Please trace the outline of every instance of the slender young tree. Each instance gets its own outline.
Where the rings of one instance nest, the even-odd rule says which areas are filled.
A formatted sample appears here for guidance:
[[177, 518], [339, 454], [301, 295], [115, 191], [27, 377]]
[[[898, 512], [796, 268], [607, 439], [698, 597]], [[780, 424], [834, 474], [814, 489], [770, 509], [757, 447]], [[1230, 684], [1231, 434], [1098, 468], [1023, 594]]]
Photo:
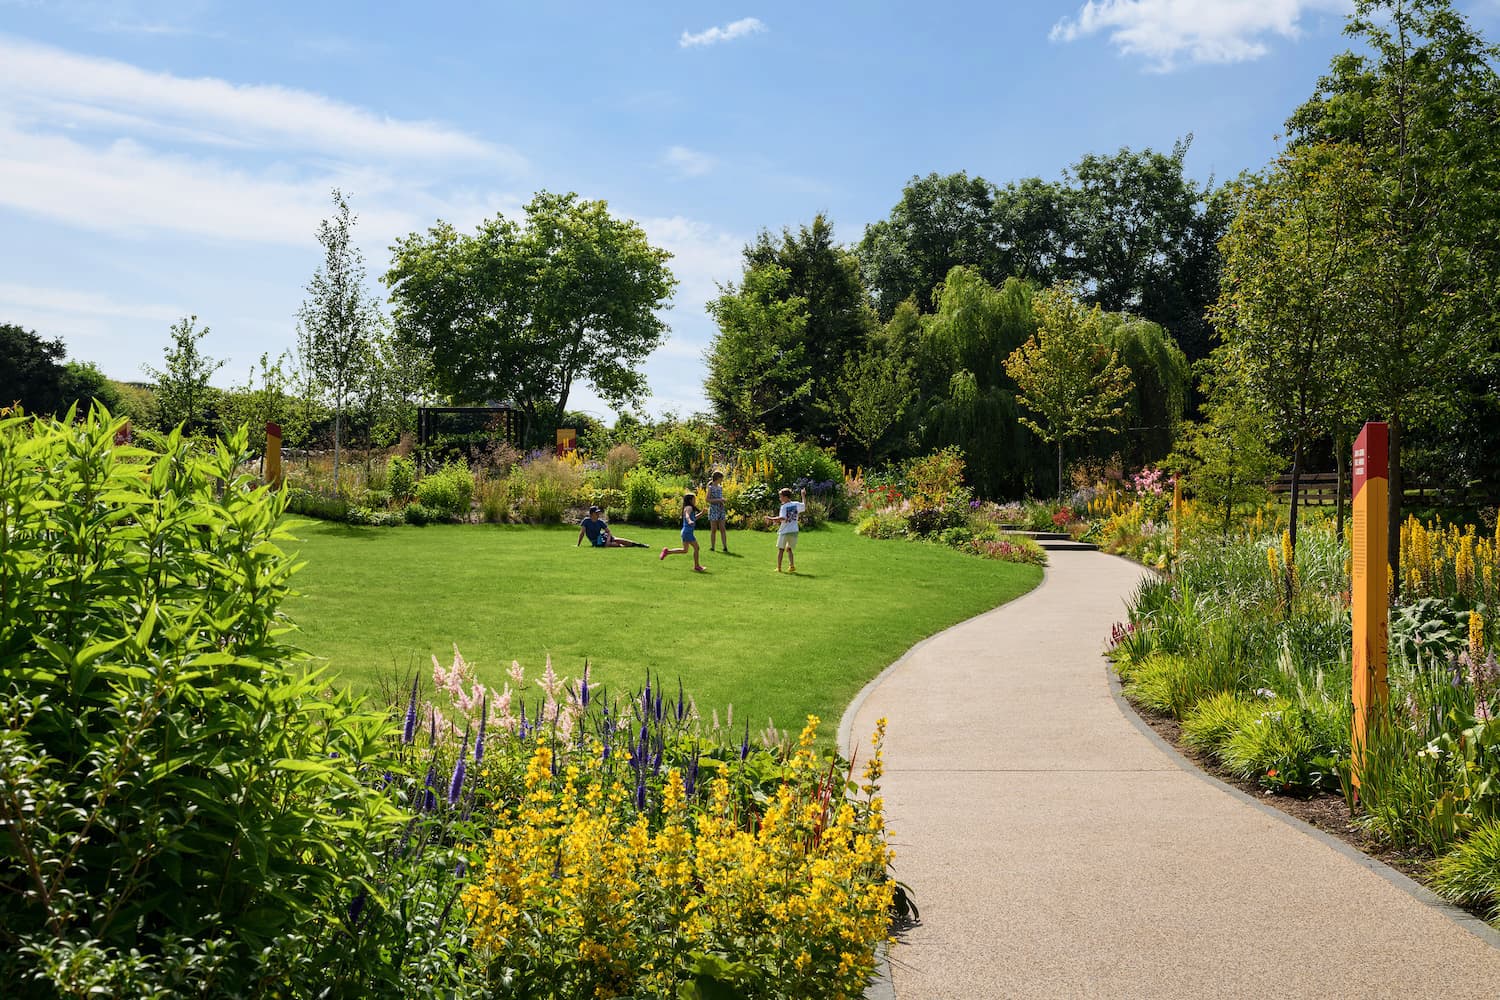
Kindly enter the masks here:
[[210, 377], [225, 363], [220, 359], [214, 359], [200, 352], [199, 342], [209, 334], [209, 328], [196, 329], [197, 316], [189, 316], [170, 327], [172, 342], [164, 351], [164, 367], [159, 369], [143, 365], [143, 370], [155, 383], [163, 424], [168, 428], [180, 425], [188, 432], [197, 431], [206, 421], [206, 410], [214, 390], [209, 384]]
[[300, 311], [300, 320], [307, 339], [307, 362], [318, 381], [327, 388], [334, 410], [334, 479], [336, 488], [340, 480], [342, 421], [348, 400], [366, 374], [371, 328], [378, 320], [378, 306], [365, 287], [365, 268], [361, 251], [352, 242], [351, 233], [356, 220], [343, 194], [335, 188], [332, 195], [336, 210], [334, 216], [321, 222], [316, 236], [325, 253], [324, 260], [307, 286], [307, 297]]
[[1057, 453], [1058, 495], [1064, 493], [1063, 456], [1065, 442], [1111, 428], [1123, 413], [1132, 387], [1131, 370], [1119, 361], [1117, 353], [1107, 346], [1101, 309], [1085, 307], [1066, 288], [1056, 287], [1038, 293], [1031, 302], [1038, 321], [1037, 333], [1005, 359], [1004, 368], [1019, 388], [1018, 402], [1036, 417], [1021, 416], [1020, 421], [1046, 442], [1055, 444]]

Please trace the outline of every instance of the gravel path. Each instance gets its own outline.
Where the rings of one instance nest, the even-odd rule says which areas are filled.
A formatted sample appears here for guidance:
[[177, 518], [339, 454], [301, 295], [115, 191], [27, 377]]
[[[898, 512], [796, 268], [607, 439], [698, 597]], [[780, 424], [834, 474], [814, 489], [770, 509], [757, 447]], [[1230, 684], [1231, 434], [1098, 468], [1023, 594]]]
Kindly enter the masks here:
[[865, 743], [879, 716], [889, 717], [884, 788], [897, 854], [896, 875], [911, 886], [924, 918], [891, 954], [892, 983], [897, 1000], [1023, 997], [1500, 998], [1500, 938], [1383, 866], [1203, 775], [1172, 752], [1116, 702], [1100, 654], [1144, 570], [1110, 555], [1054, 551], [1044, 581], [1034, 592], [925, 641], [870, 685], [845, 715], [842, 739]]

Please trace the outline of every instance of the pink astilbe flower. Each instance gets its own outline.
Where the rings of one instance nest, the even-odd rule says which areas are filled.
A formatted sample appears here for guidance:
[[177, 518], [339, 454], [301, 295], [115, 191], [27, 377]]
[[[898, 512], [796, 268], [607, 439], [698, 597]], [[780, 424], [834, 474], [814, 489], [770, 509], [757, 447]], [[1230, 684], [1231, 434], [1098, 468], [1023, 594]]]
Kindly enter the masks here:
[[508, 673], [508, 675], [514, 683], [518, 692], [525, 690], [527, 682], [526, 683], [525, 669], [514, 659]]
[[518, 727], [518, 721], [512, 713], [511, 707], [513, 692], [507, 683], [497, 699], [495, 719], [496, 724], [507, 731], [513, 732]]
[[546, 695], [549, 702], [555, 702], [557, 693], [564, 687], [554, 669], [549, 653], [546, 658], [543, 675], [539, 683]]

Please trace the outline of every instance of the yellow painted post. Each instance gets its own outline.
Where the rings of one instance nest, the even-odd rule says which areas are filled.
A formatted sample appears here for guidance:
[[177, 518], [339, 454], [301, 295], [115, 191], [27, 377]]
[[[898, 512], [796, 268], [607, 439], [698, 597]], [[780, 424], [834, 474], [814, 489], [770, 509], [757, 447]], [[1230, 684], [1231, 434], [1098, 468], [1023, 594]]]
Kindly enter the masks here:
[[1389, 572], [1387, 535], [1388, 489], [1388, 425], [1383, 422], [1368, 422], [1354, 443], [1352, 470], [1352, 575], [1351, 588], [1353, 684], [1352, 779], [1357, 795], [1370, 726], [1387, 700], [1388, 584]]
[[266, 422], [266, 443], [264, 475], [267, 484], [275, 488], [279, 488], [283, 485], [284, 477], [281, 452], [282, 440], [282, 431], [278, 423], [272, 422]]
[[1181, 535], [1182, 488], [1180, 478], [1174, 475], [1173, 482], [1173, 496], [1172, 511], [1173, 533], [1173, 550], [1175, 554], [1180, 553]]

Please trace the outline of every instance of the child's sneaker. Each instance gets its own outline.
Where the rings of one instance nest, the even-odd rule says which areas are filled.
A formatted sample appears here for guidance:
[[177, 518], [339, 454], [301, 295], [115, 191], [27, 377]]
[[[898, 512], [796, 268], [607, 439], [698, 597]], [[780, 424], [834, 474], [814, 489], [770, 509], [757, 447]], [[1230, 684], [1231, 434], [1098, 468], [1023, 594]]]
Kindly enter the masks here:
[[668, 554], [668, 548], [664, 547], [661, 551], [659, 557], [659, 561], [664, 560]]

